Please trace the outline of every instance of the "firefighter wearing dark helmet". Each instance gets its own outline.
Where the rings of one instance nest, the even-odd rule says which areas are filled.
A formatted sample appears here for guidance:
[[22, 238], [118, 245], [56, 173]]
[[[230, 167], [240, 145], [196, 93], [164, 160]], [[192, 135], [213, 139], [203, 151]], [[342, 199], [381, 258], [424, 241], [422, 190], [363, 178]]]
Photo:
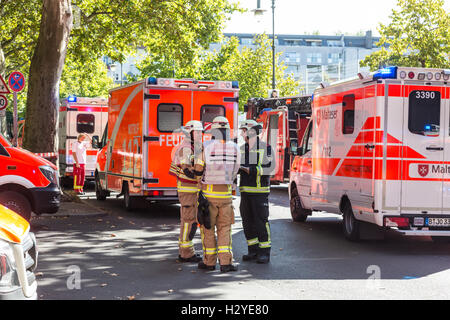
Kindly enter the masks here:
[[275, 162], [272, 158], [273, 152], [272, 148], [264, 142], [260, 140], [259, 134], [263, 127], [253, 120], [245, 120], [240, 127], [245, 142], [241, 147], [240, 187], [241, 198], [240, 209], [245, 237], [246, 237], [248, 248], [248, 254], [243, 256], [243, 261], [249, 261], [253, 260], [259, 263], [264, 264], [270, 262], [271, 238], [269, 219], [269, 203], [268, 199], [270, 192], [270, 177], [273, 173], [275, 166]]

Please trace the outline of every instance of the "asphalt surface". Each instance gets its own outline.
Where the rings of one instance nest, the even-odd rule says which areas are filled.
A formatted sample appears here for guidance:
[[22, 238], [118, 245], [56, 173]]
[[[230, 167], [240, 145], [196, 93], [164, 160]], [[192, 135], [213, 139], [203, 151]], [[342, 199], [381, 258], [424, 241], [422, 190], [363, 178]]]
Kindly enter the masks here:
[[[252, 300], [305, 299], [450, 299], [450, 244], [434, 244], [430, 238], [404, 237], [392, 232], [386, 234], [385, 240], [354, 243], [344, 239], [341, 229], [341, 217], [325, 213], [316, 213], [305, 223], [293, 223], [290, 216], [287, 187], [274, 187], [270, 197], [272, 248], [271, 264], [263, 265], [241, 261], [241, 256], [247, 252], [239, 211], [239, 196], [234, 199], [236, 222], [233, 229], [233, 252], [235, 260], [239, 265], [239, 272], [222, 274], [219, 270], [207, 272], [198, 269], [195, 263], [182, 264], [175, 261], [178, 255], [179, 205], [142, 204], [133, 213], [124, 210], [121, 198], [112, 197], [103, 202], [97, 202], [92, 189], [83, 197], [83, 203], [64, 203], [58, 215], [45, 215], [32, 218], [32, 229], [37, 235], [39, 250], [39, 261], [37, 271], [39, 299], [196, 299], [248, 299]], [[197, 251], [201, 253], [200, 236], [198, 231], [194, 241]]]

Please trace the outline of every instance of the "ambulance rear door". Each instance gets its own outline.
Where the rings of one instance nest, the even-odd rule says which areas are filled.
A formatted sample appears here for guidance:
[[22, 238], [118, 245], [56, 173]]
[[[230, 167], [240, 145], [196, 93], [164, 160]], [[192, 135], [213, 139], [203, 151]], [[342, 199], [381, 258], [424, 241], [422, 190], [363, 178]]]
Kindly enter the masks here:
[[446, 88], [438, 86], [412, 85], [400, 86], [398, 94], [403, 97], [403, 145], [401, 200], [401, 210], [403, 214], [409, 213], [434, 215], [432, 214], [442, 214], [443, 197], [442, 192], [445, 171], [444, 162], [444, 148], [448, 133], [447, 126], [450, 119], [446, 115], [444, 96]]
[[[173, 83], [173, 79], [168, 79], [168, 87], [156, 86], [150, 86], [145, 89], [145, 98], [144, 107], [146, 116], [144, 118], [144, 128], [148, 128], [144, 134], [144, 146], [143, 165], [146, 170], [144, 173], [144, 189], [163, 190], [172, 189], [176, 189], [176, 178], [168, 173], [172, 160], [172, 151], [176, 147], [183, 141], [184, 135], [178, 131], [182, 126], [192, 119], [192, 105], [193, 97], [192, 90], [188, 89], [181, 89], [170, 87]], [[175, 191], [172, 195], [165, 191], [164, 196], [177, 196]]]

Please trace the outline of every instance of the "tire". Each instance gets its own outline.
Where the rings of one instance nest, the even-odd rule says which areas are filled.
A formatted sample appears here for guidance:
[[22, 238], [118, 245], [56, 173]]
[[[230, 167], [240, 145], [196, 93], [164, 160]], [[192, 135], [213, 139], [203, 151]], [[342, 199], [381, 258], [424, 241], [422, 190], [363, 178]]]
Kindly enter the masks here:
[[301, 200], [296, 188], [295, 187], [291, 190], [290, 209], [292, 218], [294, 222], [304, 222], [306, 221], [308, 216], [311, 215], [312, 211], [310, 210], [304, 209], [301, 203]]
[[128, 184], [124, 184], [123, 188], [124, 188], [123, 192], [124, 196], [124, 206], [127, 211], [133, 211], [133, 202], [132, 198], [129, 194], [129, 189]]
[[360, 239], [360, 226], [361, 222], [357, 220], [354, 216], [352, 208], [350, 203], [348, 202], [347, 202], [344, 207], [343, 218], [343, 229], [344, 235], [347, 240], [354, 241], [359, 241]]
[[98, 175], [96, 175], [95, 180], [95, 186], [96, 198], [98, 201], [102, 201], [106, 200], [107, 194], [102, 188], [100, 182]]
[[0, 193], [0, 204], [15, 212], [21, 216], [28, 221], [32, 220], [31, 219], [32, 211], [31, 205], [27, 197], [17, 192], [13, 191], [5, 191]]

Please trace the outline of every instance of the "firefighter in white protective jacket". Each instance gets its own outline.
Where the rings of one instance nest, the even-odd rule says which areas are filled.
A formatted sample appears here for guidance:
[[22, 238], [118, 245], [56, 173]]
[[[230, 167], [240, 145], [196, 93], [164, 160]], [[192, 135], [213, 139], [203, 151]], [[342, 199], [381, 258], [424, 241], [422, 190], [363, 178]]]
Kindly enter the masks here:
[[237, 266], [233, 264], [232, 243], [232, 232], [231, 227], [234, 222], [234, 210], [232, 202], [232, 188], [238, 172], [240, 163], [240, 154], [238, 146], [230, 138], [230, 126], [228, 121], [224, 116], [219, 116], [214, 119], [211, 125], [212, 140], [204, 142], [203, 154], [204, 156], [205, 168], [201, 183], [202, 192], [209, 203], [210, 221], [211, 228], [207, 229], [203, 224], [201, 227], [201, 231], [203, 250], [203, 261], [198, 264], [198, 269], [214, 270], [218, 257], [221, 272], [237, 271]]
[[197, 206], [199, 187], [199, 180], [203, 174], [204, 164], [202, 157], [202, 140], [203, 126], [201, 122], [193, 120], [188, 122], [182, 129], [185, 135], [185, 138], [180, 146], [176, 149], [169, 173], [177, 177], [177, 187], [178, 195], [181, 207], [180, 212], [179, 256], [177, 261], [184, 262], [198, 262], [203, 259], [195, 253], [194, 246], [192, 241], [197, 229]]

